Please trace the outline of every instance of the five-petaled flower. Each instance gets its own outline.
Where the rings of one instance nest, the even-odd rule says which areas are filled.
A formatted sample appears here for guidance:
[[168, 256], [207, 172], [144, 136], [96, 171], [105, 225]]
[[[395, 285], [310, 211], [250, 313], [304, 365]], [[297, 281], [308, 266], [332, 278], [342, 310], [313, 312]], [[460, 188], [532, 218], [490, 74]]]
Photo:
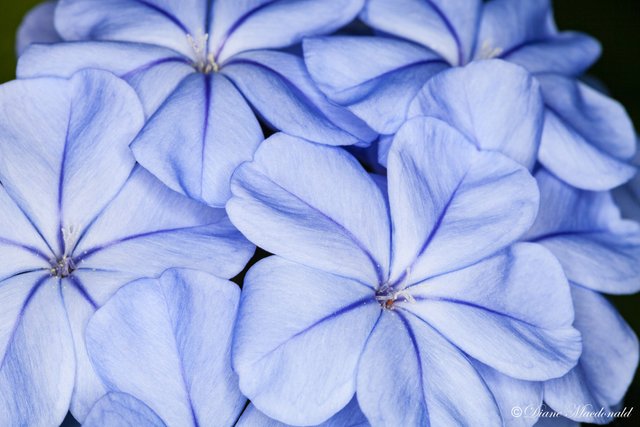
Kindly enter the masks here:
[[135, 92], [123, 81], [107, 72], [86, 70], [75, 75], [69, 80], [50, 78], [16, 81], [0, 87], [0, 251], [0, 301], [2, 305], [0, 328], [0, 425], [60, 425], [70, 406], [75, 418], [83, 420], [94, 402], [104, 394], [106, 388], [93, 369], [85, 350], [84, 331], [88, 318], [120, 287], [131, 280], [157, 275], [169, 267], [185, 267], [204, 270], [223, 278], [230, 278], [242, 270], [254, 249], [231, 224], [223, 210], [210, 208], [172, 191], [135, 163], [128, 146], [144, 122], [144, 116]]
[[403, 126], [395, 138], [388, 160], [388, 200], [370, 177], [344, 150], [304, 142], [286, 135], [271, 136], [258, 150], [254, 161], [239, 167], [232, 180], [232, 197], [226, 206], [232, 221], [250, 240], [276, 255], [254, 265], [244, 281], [232, 359], [243, 391], [263, 413], [290, 424], [312, 424], [324, 421], [349, 402], [354, 394], [371, 425], [445, 425], [449, 423], [473, 424], [481, 412], [487, 425], [501, 425], [503, 416], [484, 375], [487, 366], [511, 377], [534, 381], [559, 377], [574, 366], [581, 352], [580, 334], [572, 327], [573, 313], [569, 288], [559, 262], [543, 246], [527, 243], [514, 244], [532, 225], [538, 209], [538, 188], [527, 170], [500, 153], [478, 150], [461, 134], [444, 122], [429, 118], [415, 118]]
[[66, 76], [78, 70], [90, 67], [111, 71], [128, 81], [140, 96], [149, 120], [132, 145], [136, 160], [172, 189], [217, 207], [223, 206], [229, 196], [229, 177], [239, 164], [250, 159], [263, 137], [256, 113], [271, 127], [314, 141], [335, 145], [367, 144], [376, 134], [347, 110], [328, 101], [312, 83], [300, 57], [278, 49], [294, 45], [306, 36], [330, 33], [352, 20], [362, 7], [363, 0], [304, 0], [284, 1], [262, 0], [249, 2], [230, 0], [149, 1], [129, 0], [61, 0], [56, 11], [56, 28], [66, 43], [34, 46], [21, 56], [17, 72], [20, 77], [51, 75]]

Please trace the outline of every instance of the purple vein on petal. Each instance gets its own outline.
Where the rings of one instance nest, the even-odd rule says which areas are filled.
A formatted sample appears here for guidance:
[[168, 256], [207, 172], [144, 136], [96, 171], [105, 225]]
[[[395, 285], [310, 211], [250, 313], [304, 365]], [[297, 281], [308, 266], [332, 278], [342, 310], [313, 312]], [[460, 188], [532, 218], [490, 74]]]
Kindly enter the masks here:
[[200, 185], [200, 198], [204, 197], [203, 196], [204, 184], [205, 162], [207, 142], [207, 134], [209, 127], [209, 118], [211, 105], [212, 89], [212, 77], [210, 74], [202, 75], [204, 82], [205, 99], [204, 106], [204, 118], [203, 131], [201, 145], [201, 162]]
[[191, 32], [187, 28], [177, 17], [166, 10], [160, 7], [145, 0], [133, 0], [138, 3], [154, 11], [159, 13], [168, 19], [182, 30], [185, 34], [189, 34]]
[[337, 317], [368, 305], [375, 302], [377, 305], [377, 302], [372, 293], [371, 297], [362, 298], [323, 317], [313, 323], [290, 337], [285, 341], [279, 344], [274, 348], [261, 356], [258, 360], [264, 359], [284, 345], [289, 341], [296, 338], [323, 323], [331, 320]]
[[218, 62], [219, 57], [227, 43], [229, 39], [238, 28], [252, 16], [256, 13], [265, 8], [281, 0], [270, 0], [253, 8], [246, 12], [237, 19], [229, 28], [223, 37], [218, 48], [215, 53], [214, 56], [215, 61]]
[[426, 405], [427, 400], [425, 394], [424, 378], [423, 369], [421, 361], [421, 353], [413, 329], [406, 318], [402, 313], [397, 313], [400, 320], [403, 324], [410, 338], [416, 359], [418, 368], [418, 375], [421, 393], [425, 411], [427, 421], [429, 418], [428, 409]]
[[7, 347], [0, 363], [0, 371], [4, 366], [4, 365], [9, 349], [17, 331], [21, 319], [33, 298], [37, 292], [50, 276], [48, 275], [44, 275], [37, 280], [35, 284], [30, 290], [25, 299], [19, 313], [18, 318], [13, 326], [6, 342], [8, 343]]
[[78, 265], [92, 256], [101, 251], [109, 248], [118, 244], [137, 239], [167, 233], [186, 231], [202, 227], [210, 224], [204, 224], [202, 225], [198, 225], [187, 227], [179, 227], [140, 233], [113, 240], [104, 244], [96, 246], [85, 251], [75, 259], [74, 257], [74, 262]]
[[278, 184], [265, 174], [259, 172], [255, 172], [268, 181], [300, 202], [319, 214], [338, 227], [365, 255], [372, 265], [377, 276], [378, 284], [384, 283], [384, 275], [380, 266], [373, 255], [355, 235], [335, 219], [309, 203], [287, 189]]
[[3, 244], [23, 249], [39, 257], [48, 262], [52, 259], [38, 249], [32, 246], [23, 244], [12, 240], [0, 237], [0, 244]]
[[[305, 100], [304, 104], [312, 111], [314, 116], [324, 120], [330, 124], [333, 129], [341, 131], [357, 139], [359, 138], [346, 130], [335, 125], [317, 105], [313, 102], [289, 79], [276, 70], [261, 63], [248, 59], [242, 58], [240, 59], [235, 59], [227, 63], [227, 67], [233, 65], [247, 65], [262, 69], [276, 76], [285, 83], [285, 84], [297, 98]], [[228, 76], [229, 79], [233, 81], [233, 77]], [[276, 130], [277, 126], [270, 126]], [[259, 114], [264, 118], [262, 113]], [[234, 80], [234, 85], [237, 87]]]
[[464, 62], [464, 54], [461, 42], [458, 34], [449, 20], [442, 10], [441, 10], [434, 4], [432, 0], [425, 0], [431, 6], [434, 11], [442, 21], [451, 34], [458, 50], [458, 64], [454, 64], [461, 66]]
[[431, 231], [410, 265], [406, 268], [398, 279], [394, 282], [393, 286], [403, 282], [405, 280], [406, 276], [413, 266], [426, 250], [439, 230], [451, 204], [455, 198], [462, 184], [466, 178], [468, 171], [461, 178], [439, 215]]
[[189, 66], [189, 61], [182, 57], [165, 57], [147, 63], [140, 66], [121, 75], [120, 77], [125, 80], [129, 79], [133, 77], [139, 73], [148, 71], [157, 66], [173, 62], [179, 63], [183, 63]]
[[78, 278], [72, 275], [66, 278], [73, 286], [84, 299], [92, 306], [94, 310], [98, 308], [98, 305], [88, 292], [86, 288]]
[[73, 106], [70, 106], [65, 137], [62, 154], [58, 184], [58, 200], [57, 198], [58, 228], [57, 232], [58, 238], [59, 256], [65, 253], [66, 248], [65, 247], [63, 232], [63, 206], [65, 171], [66, 164], [68, 153], [68, 149], [73, 110]]

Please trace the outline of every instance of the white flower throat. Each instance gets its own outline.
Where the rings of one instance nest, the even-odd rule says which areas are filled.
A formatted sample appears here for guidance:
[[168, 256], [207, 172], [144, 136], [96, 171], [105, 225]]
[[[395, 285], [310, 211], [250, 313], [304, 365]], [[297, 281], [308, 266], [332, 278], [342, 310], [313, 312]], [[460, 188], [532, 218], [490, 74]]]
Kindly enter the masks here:
[[194, 58], [193, 67], [198, 71], [204, 74], [209, 74], [218, 72], [220, 68], [219, 64], [215, 61], [215, 56], [213, 52], [208, 52], [208, 46], [209, 34], [199, 31], [195, 36], [187, 34], [187, 40], [194, 54]]
[[51, 263], [50, 273], [53, 277], [64, 278], [69, 277], [77, 268], [76, 262], [74, 260], [71, 253], [80, 235], [80, 227], [68, 226], [70, 227], [63, 227], [61, 231], [63, 243], [63, 255], [57, 259], [52, 260]]

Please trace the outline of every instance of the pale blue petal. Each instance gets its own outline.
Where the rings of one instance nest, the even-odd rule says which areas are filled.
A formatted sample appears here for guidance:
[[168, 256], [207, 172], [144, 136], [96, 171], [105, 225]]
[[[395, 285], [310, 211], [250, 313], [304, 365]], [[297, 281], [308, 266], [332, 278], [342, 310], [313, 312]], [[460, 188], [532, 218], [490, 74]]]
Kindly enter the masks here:
[[263, 138], [258, 122], [250, 108], [235, 87], [225, 76], [194, 74], [183, 80], [147, 123], [131, 146], [137, 161], [172, 189], [213, 206], [222, 207], [230, 196], [229, 185], [231, 174], [242, 162], [250, 160], [257, 146]]
[[521, 46], [532, 40], [537, 40], [550, 37], [557, 32], [552, 13], [550, 0], [492, 0], [483, 5], [481, 22], [479, 31], [478, 48], [485, 42], [490, 42], [493, 46], [505, 50], [511, 50], [515, 47]]
[[237, 418], [246, 400], [239, 392], [236, 375], [232, 372], [230, 355], [232, 330], [240, 292], [235, 284], [195, 270], [168, 270], [157, 280], [144, 279], [125, 286], [96, 313], [87, 326], [87, 348], [94, 366], [110, 390], [129, 393], [149, 406], [169, 426], [196, 426], [200, 423], [215, 426], [228, 426]]
[[18, 29], [16, 37], [16, 51], [18, 55], [22, 54], [28, 46], [34, 43], [54, 43], [62, 41], [54, 26], [54, 13], [57, 2], [56, 0], [50, 0], [39, 4], [29, 11], [23, 19]]
[[622, 219], [610, 193], [578, 190], [557, 179], [547, 172], [542, 171], [536, 174], [541, 193], [541, 205], [540, 213], [534, 225], [525, 238], [542, 244], [554, 253], [562, 265], [568, 278], [572, 281], [590, 289], [613, 294], [635, 293], [640, 289], [640, 227], [637, 223]]
[[193, 55], [192, 48], [187, 38], [188, 33], [194, 36], [207, 32], [207, 0], [60, 0], [55, 16], [56, 28], [65, 40], [103, 40], [136, 42], [153, 44], [170, 48], [187, 55]]
[[600, 55], [601, 47], [598, 41], [591, 37], [580, 33], [564, 32], [551, 39], [537, 42], [533, 41], [511, 52], [507, 52], [499, 57], [510, 62], [523, 66], [532, 73], [557, 73], [565, 75], [580, 75], [592, 65]]
[[[370, 425], [367, 421], [366, 417], [362, 414], [355, 396], [348, 405], [325, 422], [314, 427], [369, 427]], [[257, 409], [252, 403], [245, 410], [234, 427], [288, 427], [290, 426], [268, 417]]]
[[50, 267], [50, 262], [53, 257], [53, 253], [37, 230], [7, 193], [4, 187], [0, 186], [0, 224], [0, 258], [2, 262], [0, 266], [0, 281], [4, 280], [18, 274], [38, 269], [46, 269]]
[[353, 280], [337, 276], [290, 262], [278, 257], [270, 257], [253, 266], [245, 278], [233, 347], [233, 365], [240, 378], [240, 388], [259, 410], [268, 416], [290, 424], [312, 425], [324, 422], [346, 405], [354, 395], [357, 363], [366, 340], [381, 311], [373, 290]]
[[78, 270], [69, 278], [62, 280], [62, 294], [71, 330], [76, 358], [76, 371], [74, 387], [74, 391], [69, 409], [76, 420], [83, 422], [96, 401], [108, 391], [94, 370], [88, 357], [85, 342], [85, 329], [88, 321], [95, 312], [98, 305], [104, 302], [99, 293], [107, 292], [114, 293], [114, 286], [102, 286], [104, 283], [95, 283], [87, 279], [89, 275], [87, 272]]
[[551, 4], [550, 0], [492, 0], [484, 4], [475, 55], [476, 59], [491, 57], [499, 57], [523, 66], [531, 72], [554, 72], [569, 75], [578, 75], [585, 71], [600, 55], [600, 47], [597, 41], [583, 34], [571, 32], [564, 32], [559, 34], [553, 19]]
[[331, 37], [306, 39], [303, 44], [304, 48], [305, 62], [312, 77], [320, 89], [332, 100], [347, 107], [376, 131], [383, 134], [390, 134], [395, 132], [405, 120], [410, 102], [429, 78], [447, 67], [440, 57], [432, 51], [405, 41], [381, 37], [356, 37], [337, 36]]
[[135, 92], [123, 81], [109, 73], [100, 71], [81, 71], [68, 80], [48, 78], [15, 81], [0, 87], [0, 94], [0, 178], [7, 191], [36, 226], [49, 244], [59, 254], [69, 249], [64, 241], [66, 233], [81, 231], [111, 199], [125, 182], [134, 164], [134, 160], [128, 147], [144, 122], [143, 112]]
[[246, 1], [214, 1], [213, 8], [212, 36], [209, 43], [210, 51], [214, 52], [216, 59], [220, 62], [224, 62], [235, 54], [249, 50], [286, 47], [298, 43], [304, 37], [331, 33], [351, 21], [362, 9], [365, 0], [292, 0], [286, 1], [260, 0], [250, 0]]
[[415, 118], [406, 123], [397, 134], [388, 159], [389, 193], [394, 234], [392, 262], [392, 281], [416, 282], [432, 276], [461, 268], [493, 254], [517, 240], [533, 224], [538, 206], [538, 190], [534, 180], [526, 169], [500, 153], [488, 151], [479, 151], [460, 133], [444, 122], [431, 118]]
[[386, 280], [389, 262], [389, 222], [385, 200], [374, 182], [352, 156], [342, 149], [314, 144], [283, 134], [277, 134], [262, 143], [253, 162], [242, 165], [234, 175], [232, 183], [233, 196], [227, 205], [227, 211], [233, 223], [254, 243], [268, 251], [296, 262], [336, 274], [359, 279], [373, 287]]
[[[541, 407], [543, 396], [543, 383], [537, 382], [518, 380], [505, 375], [476, 361], [474, 365], [483, 378], [495, 398], [500, 410], [505, 426], [510, 427], [528, 427], [534, 425], [538, 418], [538, 414], [537, 410]], [[522, 413], [514, 415], [514, 408], [522, 409]]]
[[622, 184], [630, 179], [637, 170], [628, 163], [636, 151], [636, 138], [632, 123], [624, 109], [618, 102], [577, 81], [557, 75], [538, 76], [547, 108], [544, 128], [539, 156], [541, 163], [557, 176], [575, 187], [596, 191], [607, 190]]
[[51, 45], [33, 45], [22, 54], [18, 62], [17, 73], [18, 78], [27, 78], [53, 76], [69, 77], [79, 70], [90, 68], [107, 70], [126, 80], [136, 91], [142, 102], [147, 117], [154, 113], [185, 77], [195, 71], [189, 59], [169, 49], [146, 44], [119, 42], [70, 42]]
[[7, 426], [34, 425], [59, 425], [67, 413], [73, 389], [75, 370], [73, 343], [65, 310], [60, 293], [60, 285], [58, 280], [50, 277], [48, 271], [25, 274], [3, 281], [0, 286], [0, 299], [2, 306], [0, 313], [0, 397], [0, 425]]
[[462, 425], [493, 426], [502, 424], [498, 407], [484, 381], [465, 355], [435, 330], [409, 313], [394, 311], [383, 313], [368, 341], [358, 367], [357, 382], [357, 395], [359, 403], [372, 426], [429, 426]]
[[616, 405], [621, 402], [634, 376], [638, 363], [638, 339], [632, 330], [612, 305], [602, 296], [595, 292], [576, 286], [572, 286], [572, 293], [576, 312], [575, 327], [581, 331], [583, 339], [583, 352], [578, 365], [564, 377], [545, 382], [545, 401], [558, 411], [577, 421], [602, 424], [612, 421], [609, 417], [596, 417], [575, 413], [576, 405], [580, 407], [593, 408], [591, 412], [596, 412], [603, 408], [605, 412], [616, 410]]
[[462, 65], [471, 57], [474, 48], [482, 4], [482, 0], [369, 0], [361, 16], [364, 21], [376, 29], [411, 40], [435, 50], [447, 60], [451, 65]]
[[465, 68], [456, 68], [442, 72], [433, 78], [423, 87], [410, 107], [409, 117], [420, 116], [431, 116], [448, 123], [461, 132], [480, 149], [499, 151], [531, 170], [536, 162], [544, 117], [544, 107], [538, 84], [531, 75], [521, 68], [502, 61], [493, 60], [473, 63]]
[[89, 270], [96, 269], [135, 273], [138, 277], [155, 276], [170, 267], [182, 267], [202, 270], [223, 278], [230, 278], [240, 272], [253, 254], [254, 248], [231, 224], [222, 209], [209, 208], [170, 190], [142, 168], [137, 167], [119, 194], [90, 226], [87, 232], [79, 238], [74, 254], [78, 268]]
[[223, 73], [230, 78], [261, 116], [275, 129], [319, 143], [331, 145], [348, 145], [371, 142], [377, 135], [363, 122], [346, 109], [331, 102], [319, 91], [310, 77], [301, 59], [294, 55], [275, 51], [255, 51], [237, 55], [224, 66]]
[[166, 424], [159, 418], [155, 412], [142, 402], [129, 394], [113, 392], [106, 395], [97, 402], [82, 425], [86, 427], [166, 427]]
[[542, 246], [522, 243], [512, 246], [509, 250], [470, 267], [436, 277], [406, 288], [415, 299], [416, 303], [404, 301], [399, 303], [404, 309], [416, 314], [430, 324], [466, 353], [483, 363], [507, 375], [524, 380], [545, 380], [563, 375], [576, 364], [581, 350], [579, 333], [572, 327], [573, 317], [572, 303], [568, 285], [558, 261]]

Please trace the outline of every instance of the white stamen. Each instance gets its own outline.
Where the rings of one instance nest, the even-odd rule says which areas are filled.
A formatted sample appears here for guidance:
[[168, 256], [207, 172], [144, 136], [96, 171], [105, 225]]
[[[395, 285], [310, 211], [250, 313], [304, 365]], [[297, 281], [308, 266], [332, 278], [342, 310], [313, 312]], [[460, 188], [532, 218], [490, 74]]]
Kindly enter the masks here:
[[216, 61], [213, 53], [208, 53], [208, 46], [209, 34], [199, 30], [197, 34], [194, 36], [187, 34], [187, 40], [194, 53], [194, 60], [193, 65], [200, 73], [209, 74], [213, 72], [218, 72], [220, 68]]
[[498, 57], [502, 54], [504, 50], [498, 47], [493, 47], [491, 41], [486, 40], [482, 43], [479, 55], [479, 59], [490, 59]]

